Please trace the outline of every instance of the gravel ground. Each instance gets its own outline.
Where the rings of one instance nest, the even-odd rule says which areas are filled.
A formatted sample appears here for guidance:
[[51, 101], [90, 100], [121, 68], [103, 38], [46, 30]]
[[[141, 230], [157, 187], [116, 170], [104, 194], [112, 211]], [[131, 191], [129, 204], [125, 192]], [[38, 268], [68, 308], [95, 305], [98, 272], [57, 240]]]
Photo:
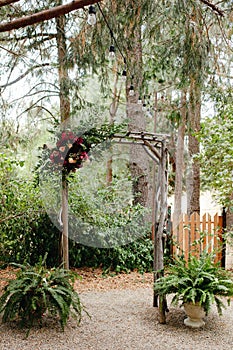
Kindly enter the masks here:
[[105, 350], [121, 350], [125, 349], [146, 350], [154, 349], [163, 350], [190, 350], [194, 349], [209, 350], [233, 350], [233, 304], [225, 310], [223, 316], [219, 317], [214, 308], [206, 320], [206, 325], [200, 329], [191, 329], [182, 324], [185, 317], [183, 309], [171, 307], [167, 317], [167, 325], [160, 325], [157, 320], [157, 309], [152, 307], [153, 291], [147, 284], [140, 287], [129, 289], [115, 289], [82, 291], [80, 297], [91, 317], [84, 316], [80, 326], [76, 325], [74, 320], [70, 319], [63, 333], [58, 324], [52, 320], [46, 320], [42, 328], [32, 328], [29, 338], [25, 339], [25, 330], [19, 329], [16, 323], [0, 325], [0, 350]]

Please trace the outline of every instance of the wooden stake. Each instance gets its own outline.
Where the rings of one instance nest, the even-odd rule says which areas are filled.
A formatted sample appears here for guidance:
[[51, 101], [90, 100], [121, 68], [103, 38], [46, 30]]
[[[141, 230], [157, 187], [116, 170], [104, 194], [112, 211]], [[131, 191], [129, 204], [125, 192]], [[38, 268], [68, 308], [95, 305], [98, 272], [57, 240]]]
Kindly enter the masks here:
[[63, 266], [65, 269], [69, 269], [69, 247], [68, 236], [69, 238], [68, 231], [68, 184], [66, 180], [67, 179], [63, 179], [62, 184], [62, 217], [63, 227], [62, 238], [63, 254], [62, 259], [63, 257]]

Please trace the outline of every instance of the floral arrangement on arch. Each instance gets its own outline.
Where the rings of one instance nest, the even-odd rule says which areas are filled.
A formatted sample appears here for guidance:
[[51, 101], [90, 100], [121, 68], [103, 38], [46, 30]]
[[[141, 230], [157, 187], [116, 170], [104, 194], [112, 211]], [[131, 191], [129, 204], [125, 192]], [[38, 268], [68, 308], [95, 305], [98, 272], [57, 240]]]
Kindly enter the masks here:
[[83, 137], [75, 135], [72, 131], [66, 130], [68, 131], [62, 131], [58, 136], [58, 140], [56, 143], [56, 147], [50, 148], [50, 153], [49, 157], [50, 161], [50, 168], [53, 170], [62, 170], [68, 174], [75, 171], [83, 166], [83, 162], [89, 159], [88, 154], [91, 145], [87, 143]]
[[100, 157], [103, 150], [108, 148], [112, 139], [116, 133], [118, 133], [123, 130], [124, 125], [122, 124], [117, 125], [106, 123], [98, 127], [93, 127], [89, 129], [85, 128], [82, 133], [80, 128], [79, 132], [73, 131], [69, 129], [63, 130], [55, 134], [56, 136], [55, 146], [51, 146], [44, 144], [41, 155], [39, 157], [39, 162], [37, 166], [37, 170], [48, 171], [62, 171], [63, 175], [67, 175], [72, 172], [76, 172], [76, 170], [82, 167], [84, 162], [90, 158], [88, 154], [92, 149], [92, 158]]

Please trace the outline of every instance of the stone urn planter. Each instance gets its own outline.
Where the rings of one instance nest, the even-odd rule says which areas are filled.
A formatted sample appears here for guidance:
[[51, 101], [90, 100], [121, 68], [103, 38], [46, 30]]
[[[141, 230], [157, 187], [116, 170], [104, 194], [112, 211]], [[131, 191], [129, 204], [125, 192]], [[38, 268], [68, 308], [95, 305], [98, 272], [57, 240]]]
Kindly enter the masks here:
[[184, 309], [188, 317], [184, 320], [184, 324], [187, 326], [194, 328], [198, 328], [204, 326], [205, 324], [204, 320], [202, 319], [204, 318], [206, 313], [205, 312], [203, 307], [199, 305], [199, 303], [194, 304], [192, 303], [185, 303], [184, 305]]

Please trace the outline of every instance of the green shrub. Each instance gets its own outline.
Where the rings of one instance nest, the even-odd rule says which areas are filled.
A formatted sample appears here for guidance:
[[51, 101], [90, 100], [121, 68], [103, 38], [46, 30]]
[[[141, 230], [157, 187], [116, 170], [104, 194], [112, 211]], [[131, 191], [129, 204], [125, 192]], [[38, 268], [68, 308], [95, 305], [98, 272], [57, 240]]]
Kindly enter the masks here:
[[78, 320], [78, 324], [81, 320], [82, 312], [84, 308], [80, 301], [79, 295], [74, 289], [73, 284], [78, 275], [71, 271], [60, 268], [56, 268], [49, 270], [45, 267], [45, 259], [40, 261], [33, 267], [29, 265], [21, 265], [15, 264], [15, 267], [19, 268], [16, 273], [16, 278], [9, 281], [5, 287], [3, 293], [0, 298], [0, 313], [3, 313], [2, 320], [3, 323], [11, 321], [18, 318], [21, 320], [22, 325], [28, 327], [28, 333], [35, 322], [41, 323], [44, 314], [54, 317], [59, 316], [60, 324], [63, 330], [70, 315]]
[[[40, 256], [44, 256], [47, 252], [47, 266], [57, 266], [61, 263], [59, 247], [61, 233], [53, 224], [50, 219], [43, 206], [38, 185], [33, 179], [27, 179], [17, 176], [19, 166], [13, 161], [2, 155], [0, 159], [0, 197], [2, 201], [0, 208], [0, 261], [3, 266], [8, 263], [13, 262], [22, 264], [26, 262], [33, 266], [38, 261]], [[148, 229], [140, 226], [140, 220], [132, 220], [132, 224], [128, 224], [124, 221], [129, 217], [126, 215], [121, 216], [117, 215], [115, 220], [113, 215], [105, 215], [104, 219], [102, 210], [97, 211], [93, 204], [94, 200], [89, 191], [84, 192], [85, 186], [81, 181], [83, 187], [77, 191], [75, 180], [72, 180], [70, 187], [74, 186], [76, 191], [81, 194], [78, 198], [73, 199], [73, 203], [85, 222], [92, 218], [96, 224], [95, 229], [101, 228], [105, 225], [101, 222], [108, 219], [108, 227], [112, 228], [111, 237], [115, 239], [114, 232], [122, 232], [126, 224], [131, 234], [135, 237], [140, 233], [141, 237], [131, 243], [113, 248], [99, 248], [86, 246], [75, 242], [75, 238], [69, 242], [70, 266], [77, 267], [89, 266], [94, 267], [101, 267], [105, 270], [122, 271], [128, 272], [137, 268], [140, 272], [152, 271], [153, 267], [153, 244], [149, 236]], [[98, 195], [104, 202], [114, 203], [119, 210], [115, 212], [122, 213], [122, 198], [130, 185], [129, 180], [115, 178], [110, 191], [110, 187], [102, 186], [98, 187]], [[141, 211], [134, 207], [130, 215], [134, 217], [138, 214], [140, 218]], [[128, 203], [125, 208], [126, 214], [129, 210]], [[72, 192], [70, 196], [72, 200]]]
[[151, 271], [153, 270], [153, 243], [148, 234], [144, 234], [144, 236], [137, 240], [126, 245], [118, 247], [110, 248], [98, 248], [90, 247], [78, 244], [74, 242], [70, 242], [70, 262], [71, 266], [76, 267], [81, 267], [85, 266], [92, 267], [102, 267], [104, 271], [127, 272], [137, 269], [141, 273]]

